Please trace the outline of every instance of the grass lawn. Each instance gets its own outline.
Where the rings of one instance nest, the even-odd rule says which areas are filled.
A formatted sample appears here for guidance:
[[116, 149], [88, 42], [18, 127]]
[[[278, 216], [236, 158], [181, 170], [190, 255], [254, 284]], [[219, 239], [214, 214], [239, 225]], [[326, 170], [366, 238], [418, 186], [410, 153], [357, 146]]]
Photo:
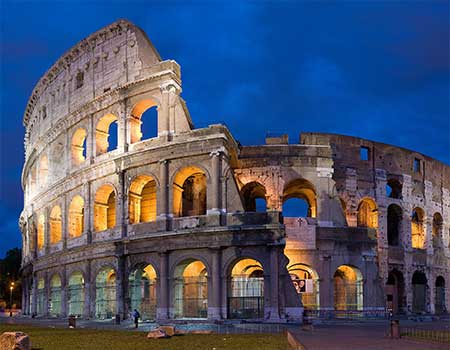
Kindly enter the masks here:
[[189, 335], [173, 337], [169, 339], [159, 339], [155, 340], [146, 338], [146, 332], [81, 329], [47, 328], [33, 326], [0, 324], [0, 334], [6, 331], [21, 331], [27, 333], [30, 337], [33, 350], [116, 350], [196, 350], [277, 350], [286, 349], [287, 344], [286, 337], [281, 334], [250, 334], [228, 335], [221, 334], [203, 335]]

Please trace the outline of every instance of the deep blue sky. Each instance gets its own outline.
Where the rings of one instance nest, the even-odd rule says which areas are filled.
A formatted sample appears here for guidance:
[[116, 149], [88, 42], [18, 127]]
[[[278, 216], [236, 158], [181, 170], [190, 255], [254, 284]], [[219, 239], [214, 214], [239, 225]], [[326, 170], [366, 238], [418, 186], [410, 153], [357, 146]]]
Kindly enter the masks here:
[[225, 122], [242, 145], [263, 143], [266, 132], [289, 133], [291, 142], [297, 142], [300, 131], [316, 131], [349, 134], [413, 149], [450, 164], [449, 61], [449, 1], [353, 1], [334, 3], [330, 1], [300, 2], [179, 2], [107, 1], [87, 2], [64, 1], [54, 2], [2, 0], [1, 5], [1, 157], [0, 258], [7, 249], [21, 245], [17, 222], [22, 206], [20, 179], [23, 156], [23, 135], [22, 118], [27, 100], [36, 82], [63, 53], [84, 37], [119, 18], [127, 18], [144, 29], [164, 59], [175, 59], [182, 67], [183, 93], [195, 125], [199, 127], [218, 122]]

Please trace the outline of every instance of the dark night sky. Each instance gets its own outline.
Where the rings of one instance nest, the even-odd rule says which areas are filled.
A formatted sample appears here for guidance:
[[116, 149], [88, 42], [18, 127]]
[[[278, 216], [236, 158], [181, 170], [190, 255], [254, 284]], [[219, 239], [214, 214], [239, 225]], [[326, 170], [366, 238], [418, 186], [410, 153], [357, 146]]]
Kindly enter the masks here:
[[126, 18], [143, 28], [164, 59], [174, 59], [182, 66], [183, 92], [196, 128], [223, 121], [243, 145], [263, 143], [266, 132], [289, 133], [291, 143], [298, 142], [299, 131], [316, 131], [349, 134], [413, 149], [450, 164], [449, 61], [449, 1], [353, 1], [334, 3], [330, 1], [278, 2], [213, 2], [75, 1], [44, 2], [2, 0], [0, 4], [1, 18], [1, 154], [0, 257], [10, 248], [21, 245], [17, 222], [23, 203], [20, 179], [23, 158], [23, 134], [22, 117], [29, 96], [36, 82], [63, 53], [89, 34], [120, 18]]

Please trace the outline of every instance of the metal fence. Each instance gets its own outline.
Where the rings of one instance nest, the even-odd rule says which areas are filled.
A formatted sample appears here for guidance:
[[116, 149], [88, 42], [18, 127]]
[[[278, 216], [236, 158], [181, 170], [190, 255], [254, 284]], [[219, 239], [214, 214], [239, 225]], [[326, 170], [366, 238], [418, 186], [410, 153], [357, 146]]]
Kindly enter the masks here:
[[442, 330], [423, 329], [415, 328], [401, 327], [401, 335], [403, 336], [432, 341], [450, 344], [450, 331]]
[[389, 313], [384, 310], [367, 310], [363, 311], [349, 310], [305, 310], [304, 315], [306, 319], [346, 319], [385, 319], [389, 318]]
[[264, 297], [228, 297], [228, 317], [234, 319], [260, 319], [264, 318]]

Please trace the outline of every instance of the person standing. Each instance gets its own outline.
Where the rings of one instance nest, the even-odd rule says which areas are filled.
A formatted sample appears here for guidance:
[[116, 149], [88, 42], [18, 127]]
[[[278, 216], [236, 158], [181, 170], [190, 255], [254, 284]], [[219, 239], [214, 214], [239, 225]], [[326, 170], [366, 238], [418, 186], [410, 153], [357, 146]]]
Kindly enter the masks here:
[[132, 315], [134, 320], [135, 328], [138, 328], [138, 321], [140, 317], [140, 315], [138, 311], [136, 310], [138, 309], [134, 309], [133, 313]]

